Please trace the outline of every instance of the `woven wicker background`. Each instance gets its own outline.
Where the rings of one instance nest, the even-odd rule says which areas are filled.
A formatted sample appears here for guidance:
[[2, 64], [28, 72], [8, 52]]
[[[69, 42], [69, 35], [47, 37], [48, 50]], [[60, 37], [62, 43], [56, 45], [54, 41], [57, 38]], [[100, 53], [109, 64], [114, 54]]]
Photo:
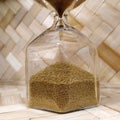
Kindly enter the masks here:
[[[0, 83], [4, 83], [23, 84], [25, 83], [25, 47], [27, 43], [45, 30], [52, 25], [52, 17], [48, 14], [50, 14], [50, 11], [40, 5], [32, 0], [7, 0], [4, 2], [0, 2]], [[88, 36], [91, 41], [96, 44], [97, 47], [99, 52], [100, 58], [100, 69], [101, 81], [105, 82], [107, 84], [111, 84], [120, 82], [120, 0], [87, 0], [86, 2], [71, 12], [70, 16], [69, 17], [69, 22], [83, 33]]]

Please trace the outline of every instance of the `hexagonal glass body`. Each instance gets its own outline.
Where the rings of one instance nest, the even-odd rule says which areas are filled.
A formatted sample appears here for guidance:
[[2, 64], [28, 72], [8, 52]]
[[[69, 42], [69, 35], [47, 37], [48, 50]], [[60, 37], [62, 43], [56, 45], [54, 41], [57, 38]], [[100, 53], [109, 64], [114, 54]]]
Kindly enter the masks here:
[[43, 109], [58, 112], [63, 112], [61, 113], [72, 111], [77, 109], [89, 107], [98, 105], [99, 101], [99, 86], [97, 70], [98, 63], [97, 58], [98, 58], [97, 51], [94, 45], [90, 42], [88, 38], [73, 27], [67, 24], [66, 16], [65, 13], [62, 17], [56, 16], [54, 22], [53, 26], [44, 32], [31, 42], [28, 46], [26, 50], [26, 68], [27, 90], [27, 97], [28, 95], [27, 102], [29, 107]]

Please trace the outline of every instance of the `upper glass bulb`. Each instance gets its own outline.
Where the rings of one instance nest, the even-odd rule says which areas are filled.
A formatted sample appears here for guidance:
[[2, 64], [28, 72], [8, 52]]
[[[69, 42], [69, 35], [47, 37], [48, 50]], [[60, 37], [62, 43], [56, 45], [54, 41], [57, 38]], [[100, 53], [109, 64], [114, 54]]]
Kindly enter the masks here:
[[59, 16], [59, 17], [63, 17], [62, 16], [66, 10], [75, 8], [76, 7], [85, 1], [86, 0], [35, 0], [37, 1], [48, 8], [50, 8], [50, 6], [55, 9]]

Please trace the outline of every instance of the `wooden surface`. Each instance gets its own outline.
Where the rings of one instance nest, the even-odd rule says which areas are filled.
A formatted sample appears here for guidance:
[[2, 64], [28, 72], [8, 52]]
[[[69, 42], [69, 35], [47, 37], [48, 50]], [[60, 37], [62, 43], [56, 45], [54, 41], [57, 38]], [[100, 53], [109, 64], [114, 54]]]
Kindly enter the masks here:
[[[47, 111], [41, 110], [37, 110], [29, 108], [26, 107], [25, 102], [25, 97], [26, 99], [25, 92], [25, 86], [6, 85], [0, 85], [0, 120], [69, 120], [67, 119], [72, 120], [119, 120], [120, 118], [120, 84], [116, 83], [117, 84], [111, 84], [113, 85], [107, 84], [105, 86], [101, 84], [101, 101], [99, 106], [83, 110], [81, 110], [65, 114], [59, 114]], [[111, 86], [113, 87], [108, 87]]]

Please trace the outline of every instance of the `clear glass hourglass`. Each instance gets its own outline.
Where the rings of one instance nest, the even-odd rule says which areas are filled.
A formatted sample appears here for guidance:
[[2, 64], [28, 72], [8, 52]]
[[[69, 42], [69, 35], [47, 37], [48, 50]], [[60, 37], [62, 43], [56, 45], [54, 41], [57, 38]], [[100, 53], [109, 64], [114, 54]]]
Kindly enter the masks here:
[[99, 87], [97, 67], [98, 66], [97, 57], [97, 53], [96, 49], [86, 36], [81, 33], [73, 27], [67, 24], [67, 17], [69, 10], [73, 9], [76, 5], [80, 4], [85, 0], [77, 0], [79, 1], [73, 0], [37, 0], [41, 3], [44, 3], [47, 7], [53, 10], [54, 18], [54, 22], [52, 26], [41, 34], [28, 45], [26, 51], [26, 68], [27, 90], [27, 102], [29, 107], [48, 110], [56, 112], [64, 113], [84, 108], [98, 105], [99, 101]]

